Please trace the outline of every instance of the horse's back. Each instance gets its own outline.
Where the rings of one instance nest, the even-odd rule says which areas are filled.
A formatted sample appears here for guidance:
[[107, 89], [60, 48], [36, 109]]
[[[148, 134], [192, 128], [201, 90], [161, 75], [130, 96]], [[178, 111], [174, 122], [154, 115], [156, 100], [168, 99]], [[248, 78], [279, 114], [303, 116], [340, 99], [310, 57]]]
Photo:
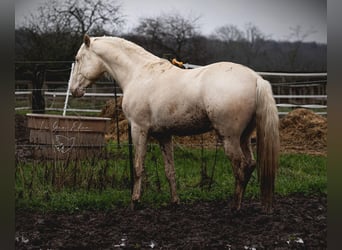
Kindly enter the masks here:
[[239, 64], [224, 62], [211, 64], [202, 68], [199, 68], [190, 73], [191, 79], [196, 82], [199, 82], [199, 86], [201, 90], [201, 94], [205, 102], [225, 102], [232, 105], [248, 99], [255, 99], [256, 83], [259, 76], [252, 70]]
[[208, 116], [212, 123], [214, 128], [221, 130], [230, 131], [230, 133], [241, 133], [250, 122], [256, 111], [256, 85], [258, 77], [257, 73], [247, 67], [237, 64], [226, 62], [217, 63], [207, 66], [206, 70], [203, 74], [201, 79], [202, 83], [203, 102], [205, 106]]
[[[216, 87], [223, 88], [227, 91], [233, 91], [234, 89], [238, 89], [247, 87], [249, 88], [253, 87], [253, 82], [256, 83], [256, 79], [259, 77], [256, 72], [249, 68], [245, 66], [239, 64], [228, 62], [219, 62], [217, 63], [210, 64], [201, 68], [193, 69], [192, 75], [197, 76], [201, 79], [202, 83], [209, 84], [211, 87], [214, 83]], [[195, 71], [198, 70], [198, 72]]]

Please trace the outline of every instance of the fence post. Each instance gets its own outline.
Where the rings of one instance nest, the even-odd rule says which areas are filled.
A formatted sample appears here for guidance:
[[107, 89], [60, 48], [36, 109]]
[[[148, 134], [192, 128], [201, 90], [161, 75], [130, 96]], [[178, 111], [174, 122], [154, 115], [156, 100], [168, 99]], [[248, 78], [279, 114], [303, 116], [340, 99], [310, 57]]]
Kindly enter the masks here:
[[32, 82], [32, 88], [33, 86], [32, 95], [32, 112], [35, 113], [41, 113], [41, 114], [45, 113], [45, 102], [44, 97], [42, 93], [42, 88], [45, 78], [45, 65], [36, 65], [34, 70]]

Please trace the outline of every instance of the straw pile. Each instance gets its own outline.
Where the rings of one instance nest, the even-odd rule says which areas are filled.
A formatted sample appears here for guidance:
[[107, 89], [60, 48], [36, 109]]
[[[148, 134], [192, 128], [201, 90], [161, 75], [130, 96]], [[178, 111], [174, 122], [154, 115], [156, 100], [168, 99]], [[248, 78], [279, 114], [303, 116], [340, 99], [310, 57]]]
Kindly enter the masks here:
[[[117, 103], [115, 105], [115, 99], [111, 99], [107, 101], [105, 106], [102, 110], [100, 114], [101, 117], [107, 117], [112, 118], [108, 132], [105, 137], [108, 141], [110, 139], [117, 140], [117, 131], [119, 132], [119, 136], [121, 141], [127, 141], [128, 139], [128, 122], [123, 114], [121, 106], [122, 106], [122, 97], [118, 97], [117, 99]], [[116, 120], [118, 120], [118, 126], [117, 128]], [[116, 115], [118, 115], [118, 119], [116, 119]]]
[[294, 110], [288, 114], [280, 120], [280, 135], [281, 147], [282, 151], [291, 152], [299, 152], [317, 154], [327, 154], [327, 119], [320, 115], [315, 114], [313, 111], [305, 109], [300, 108]]

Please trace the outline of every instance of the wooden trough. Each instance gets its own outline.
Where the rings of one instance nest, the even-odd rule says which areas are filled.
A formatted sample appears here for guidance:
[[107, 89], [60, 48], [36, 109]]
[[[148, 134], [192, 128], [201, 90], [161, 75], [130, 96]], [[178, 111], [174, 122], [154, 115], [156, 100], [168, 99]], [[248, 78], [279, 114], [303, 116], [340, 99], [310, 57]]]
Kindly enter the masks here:
[[47, 115], [43, 114], [27, 114], [28, 122], [28, 127], [30, 131], [29, 139], [33, 146], [33, 154], [34, 158], [53, 159], [58, 160], [92, 158], [100, 155], [104, 152], [105, 142], [105, 134], [109, 126], [110, 118], [78, 116]]

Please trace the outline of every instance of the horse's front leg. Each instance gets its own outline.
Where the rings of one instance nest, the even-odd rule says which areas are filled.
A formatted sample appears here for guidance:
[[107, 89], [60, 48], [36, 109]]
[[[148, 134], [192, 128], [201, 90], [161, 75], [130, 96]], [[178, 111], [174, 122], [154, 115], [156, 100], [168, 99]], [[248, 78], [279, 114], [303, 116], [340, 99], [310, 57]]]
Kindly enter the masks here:
[[144, 164], [146, 153], [147, 146], [148, 132], [144, 129], [134, 124], [132, 124], [131, 129], [132, 139], [135, 151], [134, 172], [134, 184], [133, 188], [132, 197], [131, 208], [134, 209], [135, 204], [139, 202], [140, 202], [141, 192], [141, 187], [142, 177], [144, 169]]
[[173, 150], [172, 137], [170, 136], [164, 136], [166, 137], [158, 138], [164, 161], [165, 173], [169, 183], [171, 196], [171, 202], [174, 204], [179, 204], [180, 201], [176, 190], [176, 181], [174, 163], [174, 155]]

